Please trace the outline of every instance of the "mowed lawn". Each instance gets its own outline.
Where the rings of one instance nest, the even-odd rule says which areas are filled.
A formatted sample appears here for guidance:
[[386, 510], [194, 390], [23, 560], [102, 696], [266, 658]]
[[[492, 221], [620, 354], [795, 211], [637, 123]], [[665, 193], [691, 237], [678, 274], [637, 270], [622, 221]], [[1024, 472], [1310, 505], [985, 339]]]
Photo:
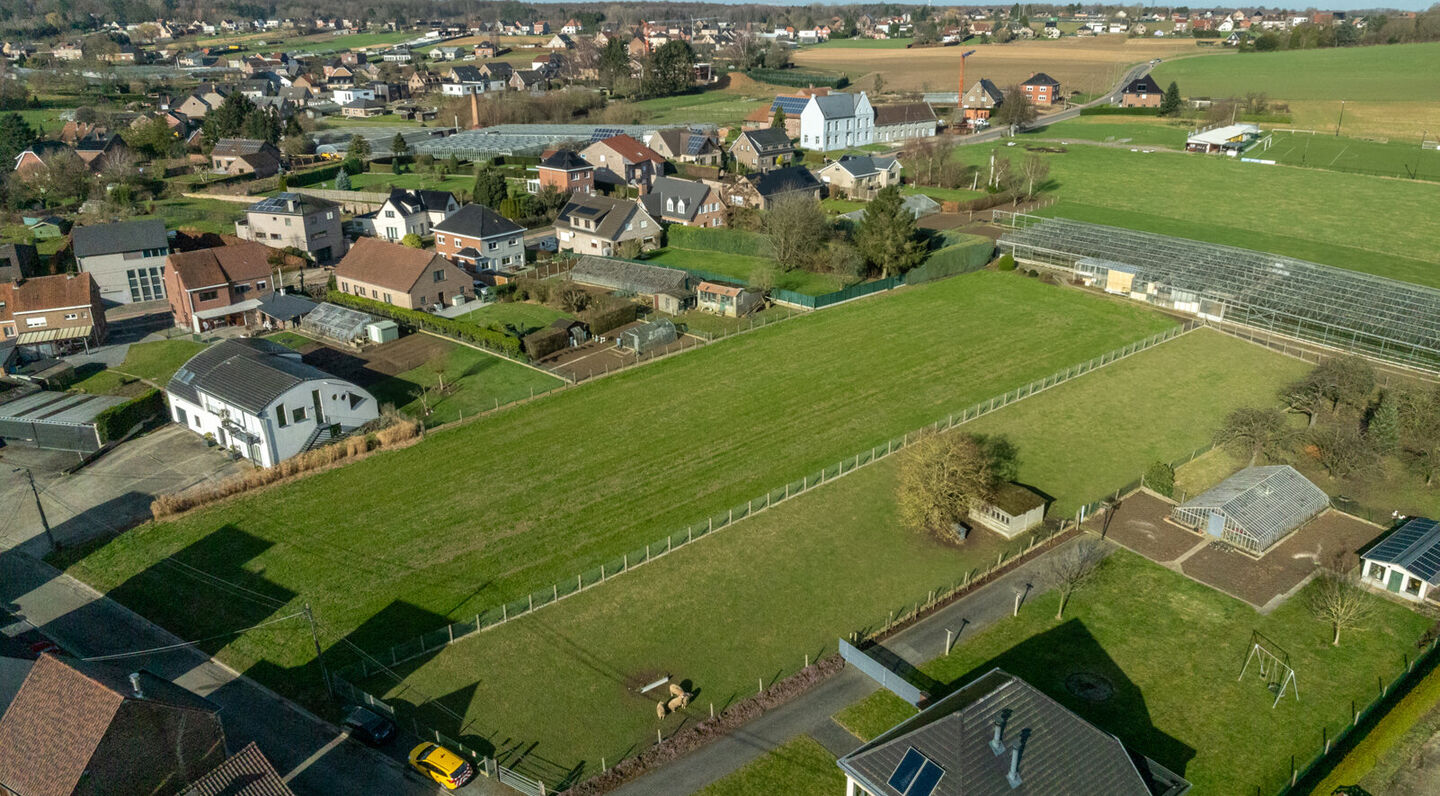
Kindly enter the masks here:
[[[72, 385], [72, 389], [89, 393], [110, 393], [137, 394], [143, 391], [144, 384], [137, 388], [131, 378], [150, 382], [163, 388], [177, 370], [194, 355], [207, 348], [208, 344], [196, 342], [186, 338], [131, 344], [128, 349], [125, 358], [120, 365], [112, 369], [99, 369]], [[83, 375], [87, 369], [83, 367], [79, 370]]]
[[[1065, 153], [1042, 154], [1051, 163], [1049, 192], [1065, 205], [1098, 208], [1106, 223], [1259, 249], [1440, 288], [1440, 250], [1432, 244], [1440, 234], [1440, 223], [1428, 209], [1440, 202], [1440, 184], [1386, 179], [1318, 170], [1240, 163], [1236, 159], [1159, 151], [1133, 152], [1128, 149], [1071, 143]], [[988, 162], [991, 147], [959, 147], [960, 156], [976, 166]], [[997, 152], [1015, 161], [1029, 154], [1020, 147], [999, 146]], [[1098, 219], [1047, 208], [1049, 212], [1089, 221]], [[1190, 234], [1171, 232], [1175, 227], [1190, 230]]]
[[429, 426], [452, 422], [563, 386], [563, 380], [534, 369], [464, 345], [448, 342], [442, 355], [418, 367], [384, 379], [369, 388], [381, 405], [390, 404], [401, 411], [421, 419]]
[[1360, 170], [1392, 176], [1440, 181], [1440, 151], [1434, 148], [1422, 149], [1413, 142], [1394, 140], [1383, 142], [1320, 134], [1274, 132], [1270, 148], [1252, 150], [1252, 157], [1272, 159], [1284, 164], [1334, 170]]
[[698, 792], [695, 796], [753, 796], [757, 794], [786, 794], [790, 796], [836, 796], [844, 790], [846, 778], [837, 765], [835, 757], [816, 741], [808, 736], [799, 736]]
[[832, 274], [817, 273], [801, 269], [782, 271], [768, 258], [708, 250], [667, 248], [647, 255], [647, 261], [666, 266], [698, 269], [713, 272], [747, 284], [751, 282], [758, 271], [768, 268], [775, 268], [773, 287], [810, 295], [822, 295], [839, 290], [845, 286], [845, 281]]
[[521, 336], [550, 325], [556, 320], [573, 317], [566, 313], [541, 304], [525, 302], [495, 302], [460, 316], [463, 320], [485, 327], [497, 324], [502, 328], [509, 326], [515, 328]]
[[[1061, 621], [1055, 620], [1056, 596], [1047, 592], [1013, 617], [959, 643], [950, 655], [919, 666], [928, 677], [955, 687], [997, 666], [1022, 678], [1128, 745], [1191, 780], [1196, 794], [1273, 794], [1289, 781], [1291, 754], [1300, 766], [1320, 750], [1322, 726], [1332, 739], [1349, 720], [1351, 701], [1363, 706], [1377, 695], [1377, 677], [1392, 682], [1432, 620], [1374, 596], [1375, 613], [1364, 630], [1344, 633], [1340, 647], [1330, 645], [1330, 627], [1312, 617], [1304, 590], [1268, 615], [1260, 615], [1247, 605], [1121, 549], [1104, 563], [1094, 584], [1074, 597]], [[1253, 630], [1260, 632], [1287, 652], [1296, 674], [1300, 699], [1289, 693], [1272, 709], [1275, 697], [1253, 667], [1238, 681]], [[879, 692], [836, 716], [863, 737], [873, 737], [914, 712], [912, 708], [888, 692]], [[1113, 696], [1099, 703], [1083, 700], [1066, 689], [1067, 679], [1077, 674], [1100, 675], [1113, 686]]]
[[[348, 634], [363, 648], [378, 649], [574, 575], [703, 518], [963, 407], [1171, 326], [1174, 321], [1139, 306], [1105, 301], [1008, 274], [979, 272], [821, 311], [572, 389], [451, 430], [434, 432], [422, 443], [128, 533], [77, 561], [71, 572], [187, 639], [247, 625], [272, 613], [236, 599], [215, 584], [177, 575], [156, 563], [169, 557], [289, 602], [308, 599], [331, 635]], [[261, 632], [235, 639], [225, 656], [242, 669], [264, 658], [287, 667], [314, 657], [301, 635]], [[301, 686], [294, 677], [270, 677], [268, 668], [256, 673], [287, 692]]]
[[1067, 141], [1074, 140], [1163, 147], [1179, 151], [1184, 149], [1186, 139], [1195, 125], [1163, 119], [1133, 118], [1110, 116], [1092, 116], [1072, 119], [1055, 123], [1023, 135], [1020, 140], [1030, 136]]
[[[836, 638], [883, 624], [892, 610], [901, 614], [929, 593], [963, 578], [965, 572], [993, 564], [999, 550], [1016, 551], [1024, 545], [981, 530], [957, 549], [903, 529], [894, 500], [898, 456], [881, 461], [688, 546], [606, 584], [447, 648], [429, 661], [401, 668], [404, 683], [377, 674], [365, 686], [397, 703], [420, 704], [429, 696], [465, 718], [464, 743], [497, 747], [507, 760], [538, 776], [552, 777], [603, 756], [612, 761], [660, 727], [669, 732], [683, 716], [657, 726], [651, 704], [625, 688], [655, 671], [690, 680], [701, 689], [695, 717], [749, 694], [759, 677], [769, 681], [835, 649]], [[1176, 460], [1206, 442], [1229, 410], [1267, 396], [1297, 373], [1291, 362], [1269, 350], [1201, 329], [1017, 403], [961, 428], [962, 432], [1002, 435], [1019, 447], [1020, 479], [1056, 497], [1051, 517], [1061, 517], [1135, 478], [1151, 460]], [[1124, 397], [1126, 422], [1111, 425], [1096, 417], [1096, 409]], [[460, 732], [459, 723], [434, 708], [424, 708], [421, 718], [448, 733]], [[745, 643], [734, 644], [737, 622], [744, 628]]]

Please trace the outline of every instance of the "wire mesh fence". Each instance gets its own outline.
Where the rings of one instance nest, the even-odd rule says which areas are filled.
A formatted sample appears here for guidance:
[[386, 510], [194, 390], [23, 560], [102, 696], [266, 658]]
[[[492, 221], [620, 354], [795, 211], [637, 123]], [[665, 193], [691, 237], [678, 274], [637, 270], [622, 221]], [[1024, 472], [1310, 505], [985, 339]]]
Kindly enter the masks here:
[[[473, 619], [467, 618], [396, 645], [373, 656], [385, 665], [395, 665], [427, 654], [463, 638], [507, 622], [574, 595], [663, 556], [709, 534], [907, 448], [924, 433], [944, 431], [972, 421], [997, 410], [1175, 338], [1203, 325], [1203, 321], [1190, 321], [1057, 372], [1010, 391], [952, 413], [924, 427], [906, 433], [769, 490], [749, 500], [710, 515], [646, 544], [601, 562], [595, 567], [475, 614]], [[1139, 485], [1127, 485], [1126, 492]]]

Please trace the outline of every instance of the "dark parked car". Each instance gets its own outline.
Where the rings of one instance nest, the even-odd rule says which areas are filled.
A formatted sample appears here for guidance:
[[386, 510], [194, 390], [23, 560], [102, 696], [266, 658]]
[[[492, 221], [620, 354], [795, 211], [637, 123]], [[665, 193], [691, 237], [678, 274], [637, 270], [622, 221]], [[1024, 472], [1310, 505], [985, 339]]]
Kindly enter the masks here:
[[347, 714], [341, 725], [350, 731], [351, 736], [372, 747], [381, 746], [393, 741], [397, 731], [394, 723], [362, 707], [355, 706]]

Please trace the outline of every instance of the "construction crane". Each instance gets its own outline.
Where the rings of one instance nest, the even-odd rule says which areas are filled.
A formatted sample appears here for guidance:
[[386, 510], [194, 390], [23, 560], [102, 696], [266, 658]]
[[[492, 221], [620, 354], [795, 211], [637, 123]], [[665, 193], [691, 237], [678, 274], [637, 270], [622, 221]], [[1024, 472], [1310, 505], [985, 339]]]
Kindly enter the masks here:
[[966, 90], [965, 75], [965, 70], [966, 60], [977, 51], [972, 49], [970, 51], [962, 53], [959, 82], [959, 89], [957, 93], [957, 108], [963, 107], [963, 96]]

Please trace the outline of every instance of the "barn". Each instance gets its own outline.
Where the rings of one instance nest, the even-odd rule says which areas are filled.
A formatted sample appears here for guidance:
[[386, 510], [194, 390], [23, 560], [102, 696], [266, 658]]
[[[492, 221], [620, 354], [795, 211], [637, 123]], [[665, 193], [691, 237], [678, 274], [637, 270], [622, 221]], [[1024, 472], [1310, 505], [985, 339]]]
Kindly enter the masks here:
[[1169, 518], [1178, 524], [1219, 538], [1248, 552], [1259, 555], [1330, 506], [1328, 495], [1288, 465], [1247, 467], [1214, 487], [1173, 509]]

